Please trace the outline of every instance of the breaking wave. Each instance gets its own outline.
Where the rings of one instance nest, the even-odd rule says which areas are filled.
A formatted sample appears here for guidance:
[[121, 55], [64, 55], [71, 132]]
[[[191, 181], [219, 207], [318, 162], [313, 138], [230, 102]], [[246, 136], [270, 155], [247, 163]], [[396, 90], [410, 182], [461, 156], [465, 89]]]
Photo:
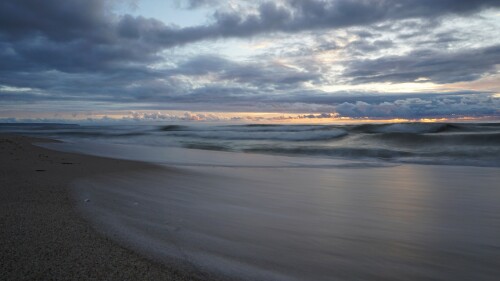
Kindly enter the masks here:
[[308, 155], [323, 155], [340, 157], [351, 158], [373, 158], [388, 159], [400, 157], [405, 157], [412, 156], [414, 153], [402, 151], [386, 149], [376, 148], [362, 148], [342, 147], [328, 148], [324, 147], [320, 148], [316, 147], [281, 148], [277, 147], [270, 148], [257, 148], [245, 149], [246, 152], [275, 153], [293, 155], [293, 154]]
[[290, 141], [315, 141], [336, 139], [347, 135], [347, 131], [336, 129], [324, 131], [248, 131], [233, 130], [231, 131], [225, 130], [203, 131], [189, 131], [177, 132], [170, 134], [170, 136], [183, 137], [188, 137], [206, 139], [233, 140], [267, 140]]

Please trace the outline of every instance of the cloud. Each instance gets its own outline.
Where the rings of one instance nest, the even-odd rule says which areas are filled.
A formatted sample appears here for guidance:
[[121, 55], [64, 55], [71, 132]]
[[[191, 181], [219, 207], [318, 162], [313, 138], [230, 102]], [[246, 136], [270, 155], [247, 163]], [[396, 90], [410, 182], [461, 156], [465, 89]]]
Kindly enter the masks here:
[[88, 40], [92, 39], [95, 42], [105, 42], [107, 37], [103, 37], [101, 31], [108, 28], [110, 23], [106, 11], [106, 1], [94, 0], [72, 0], [63, 2], [55, 0], [38, 1], [34, 0], [8, 0], [0, 2], [0, 31], [4, 36], [8, 36], [11, 40], [19, 40], [23, 38], [39, 35], [46, 37], [59, 42], [72, 40], [83, 35]]
[[[44, 0], [0, 0], [0, 99], [4, 108], [21, 108], [43, 103], [53, 111], [61, 107], [84, 108], [112, 108], [189, 109], [266, 110], [277, 112], [312, 112], [314, 117], [324, 112], [336, 112], [350, 116], [372, 115], [377, 116], [438, 114], [440, 102], [442, 112], [497, 114], [494, 109], [498, 99], [490, 100], [473, 99], [468, 102], [452, 98], [453, 103], [447, 103], [437, 97], [437, 93], [422, 93], [417, 96], [382, 96], [377, 92], [325, 92], [318, 89], [322, 86], [387, 82], [394, 83], [428, 81], [441, 84], [474, 80], [495, 73], [500, 60], [500, 44], [465, 44], [468, 38], [452, 33], [430, 30], [448, 17], [469, 17], [486, 9], [500, 7], [500, 2], [488, 0], [469, 1], [461, 0], [421, 1], [399, 0], [333, 0], [229, 1], [203, 0], [182, 1], [181, 6], [191, 9], [201, 8], [214, 11], [212, 17], [203, 25], [182, 28], [173, 24], [142, 16], [120, 15], [112, 12], [114, 0]], [[276, 50], [249, 55], [223, 55], [225, 51], [244, 54], [239, 43], [224, 44], [222, 51], [210, 49], [214, 41], [221, 38], [250, 38], [258, 37], [281, 43]], [[410, 41], [416, 37], [425, 37], [427, 33], [433, 33], [419, 42]], [[422, 104], [409, 98], [417, 98], [430, 103]], [[191, 43], [198, 43], [197, 49], [191, 49]], [[484, 97], [491, 93], [472, 93]], [[462, 92], [450, 96], [468, 96]], [[290, 38], [294, 38], [296, 45], [292, 46]]]
[[177, 0], [177, 5], [180, 7], [184, 7], [188, 9], [195, 9], [205, 7], [221, 6], [219, 5], [227, 4], [227, 1], [213, 0]]
[[288, 85], [288, 86], [303, 82], [315, 80], [320, 78], [321, 74], [317, 72], [305, 70], [301, 70], [277, 61], [242, 62], [232, 61], [216, 55], [204, 55], [193, 57], [183, 62], [176, 67], [170, 70], [170, 75], [189, 75], [193, 76], [212, 75], [214, 80], [221, 81], [230, 81], [239, 83], [250, 84], [260, 87], [271, 85], [278, 88]]
[[414, 98], [416, 97], [376, 103], [369, 103], [362, 101], [341, 103], [335, 107], [336, 112], [342, 116], [355, 117], [373, 117], [396, 118], [407, 118], [411, 119], [429, 117], [464, 116], [500, 116], [500, 99], [491, 97], [491, 95], [472, 94], [470, 95], [463, 95], [442, 97], [438, 95], [431, 99]]
[[419, 1], [381, 0], [367, 1], [363, 0], [341, 1], [301, 0], [289, 0], [276, 3], [271, 1], [260, 3], [253, 13], [245, 13], [241, 11], [219, 11], [214, 14], [215, 23], [205, 28], [206, 33], [224, 37], [234, 36], [236, 37], [249, 36], [265, 32], [292, 32], [330, 28], [341, 28], [353, 26], [365, 26], [384, 21], [418, 18], [426, 18], [431, 19], [442, 16], [453, 14], [467, 15], [489, 7], [500, 7], [500, 2], [492, 0], [475, 1], [459, 0], [449, 0], [435, 1], [427, 0]]
[[463, 50], [454, 52], [434, 50], [419, 50], [413, 51], [405, 55], [395, 56], [388, 56], [370, 60], [355, 60], [348, 63], [343, 76], [355, 83], [388, 82], [400, 83], [401, 82], [409, 82], [430, 81], [442, 84], [463, 81], [472, 81], [477, 79], [486, 74], [492, 74], [497, 72], [496, 65], [500, 64], [500, 45]]
[[[2, 68], [11, 71], [17, 69], [37, 71], [54, 69], [65, 72], [128, 70], [130, 68], [139, 68], [151, 63], [161, 61], [160, 52], [165, 49], [203, 40], [227, 37], [247, 37], [275, 32], [295, 33], [301, 31], [340, 28], [352, 26], [366, 26], [380, 22], [406, 19], [423, 18], [428, 19], [451, 14], [467, 15], [489, 7], [500, 7], [500, 2], [488, 0], [474, 1], [404, 1], [378, 0], [372, 1], [356, 0], [346, 1], [294, 0], [276, 2], [270, 1], [257, 1], [253, 10], [225, 10], [221, 8], [213, 13], [213, 21], [205, 25], [181, 28], [166, 24], [156, 19], [127, 15], [117, 15], [110, 12], [112, 1], [92, 0], [70, 0], [62, 2], [55, 0], [40, 1], [32, 0], [9, 0], [0, 2], [0, 37]], [[391, 42], [387, 40], [381, 40], [369, 44], [361, 41], [355, 42], [360, 53], [390, 46]], [[189, 1], [193, 7], [215, 1]]]
[[299, 115], [298, 114], [297, 119], [326, 119], [337, 118], [341, 116], [339, 114], [335, 112], [336, 113], [330, 113], [312, 114]]
[[176, 114], [160, 112], [141, 112], [133, 111], [124, 117], [120, 118], [120, 120], [149, 121], [218, 121], [227, 120], [230, 118], [211, 113], [201, 113], [185, 112], [182, 114]]
[[[217, 10], [213, 15], [214, 21], [208, 25], [182, 28], [166, 25], [158, 20], [126, 15], [121, 17], [108, 13], [110, 1], [92, 0], [70, 0], [62, 2], [55, 0], [40, 1], [32, 0], [7, 0], [0, 3], [0, 32], [14, 40], [36, 35], [58, 42], [66, 42], [80, 39], [90, 42], [107, 45], [125, 43], [131, 39], [143, 41], [151, 45], [159, 45], [165, 47], [218, 37], [245, 37], [261, 33], [279, 31], [284, 32], [366, 25], [389, 20], [397, 20], [411, 18], [433, 18], [450, 14], [469, 14], [491, 7], [500, 7], [500, 2], [493, 0], [479, 0], [475, 1], [459, 0], [423, 1], [377, 0], [370, 1], [360, 0], [340, 1], [304, 0], [293, 0], [277, 2], [270, 1], [260, 2], [255, 8], [254, 12]], [[215, 2], [214, 1], [188, 1], [192, 7]]]

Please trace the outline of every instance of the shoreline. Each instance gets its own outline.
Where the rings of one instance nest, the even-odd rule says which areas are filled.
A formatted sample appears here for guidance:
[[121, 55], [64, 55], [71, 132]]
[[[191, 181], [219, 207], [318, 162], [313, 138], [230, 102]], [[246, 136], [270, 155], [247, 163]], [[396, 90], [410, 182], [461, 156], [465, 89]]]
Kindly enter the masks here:
[[[498, 276], [499, 244], [498, 168], [413, 165], [401, 165], [375, 169], [317, 167], [313, 169], [278, 166], [197, 166], [178, 168], [146, 162], [123, 160], [50, 150], [32, 142], [46, 142], [51, 140], [0, 135], [0, 209], [1, 269], [6, 280], [314, 280], [350, 279], [405, 280], [421, 279], [450, 280], [494, 280]], [[228, 162], [226, 155], [218, 155], [217, 161]], [[255, 156], [264, 162], [271, 160]]]
[[0, 134], [0, 141], [0, 220], [0, 269], [3, 280], [217, 280], [212, 276], [208, 277], [203, 273], [188, 269], [184, 266], [175, 264], [162, 264], [124, 247], [101, 233], [82, 217], [77, 208], [75, 200], [71, 194], [71, 183], [77, 179], [102, 174], [161, 169], [169, 170], [152, 164], [54, 151], [33, 145], [32, 142], [54, 142], [48, 139]]

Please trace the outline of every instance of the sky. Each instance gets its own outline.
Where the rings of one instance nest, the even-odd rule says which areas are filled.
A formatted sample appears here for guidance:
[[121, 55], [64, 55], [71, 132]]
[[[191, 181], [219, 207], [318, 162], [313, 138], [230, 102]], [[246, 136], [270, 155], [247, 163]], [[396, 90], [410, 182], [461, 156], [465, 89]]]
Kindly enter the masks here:
[[0, 122], [47, 121], [170, 121], [174, 120], [254, 122], [328, 122], [338, 120], [500, 120], [500, 0], [264, 0], [165, 0], [64, 0], [2, 0], [0, 4]]

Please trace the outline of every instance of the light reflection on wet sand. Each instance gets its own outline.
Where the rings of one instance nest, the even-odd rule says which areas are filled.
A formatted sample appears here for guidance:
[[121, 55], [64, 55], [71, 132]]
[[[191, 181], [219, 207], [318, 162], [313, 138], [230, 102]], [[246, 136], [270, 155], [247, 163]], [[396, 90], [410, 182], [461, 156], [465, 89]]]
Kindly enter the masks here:
[[393, 167], [354, 169], [348, 168], [315, 169], [291, 168], [196, 167], [122, 175], [113, 175], [79, 181], [75, 187], [82, 211], [109, 235], [113, 234], [132, 247], [161, 259], [175, 257], [206, 271], [220, 272], [247, 280], [496, 280], [500, 274], [500, 176], [498, 168], [402, 165]]

